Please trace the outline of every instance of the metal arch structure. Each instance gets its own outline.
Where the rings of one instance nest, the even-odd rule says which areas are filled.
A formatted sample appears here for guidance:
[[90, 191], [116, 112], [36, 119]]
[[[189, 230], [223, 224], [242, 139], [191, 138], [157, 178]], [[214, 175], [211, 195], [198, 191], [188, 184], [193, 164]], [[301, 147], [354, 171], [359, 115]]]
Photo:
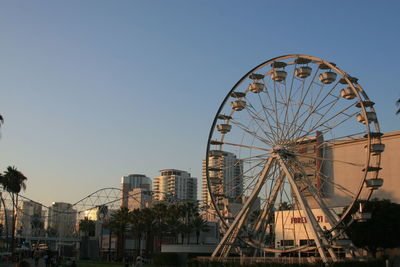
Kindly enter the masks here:
[[[112, 210], [120, 209], [122, 197], [122, 190], [118, 188], [109, 187], [100, 189], [71, 204], [65, 203], [61, 203], [58, 207], [45, 205], [19, 194], [18, 203], [13, 203], [9, 193], [5, 191], [1, 192], [5, 203], [1, 205], [0, 222], [3, 226], [2, 238], [6, 238], [11, 236], [12, 222], [12, 213], [14, 209], [17, 215], [16, 224], [16, 237], [24, 238], [28, 240], [32, 240], [43, 241], [47, 240], [54, 241], [79, 241], [79, 235], [77, 226], [80, 220], [86, 217], [92, 220], [99, 221], [110, 215]], [[136, 194], [129, 194], [128, 197], [137, 202]], [[55, 229], [54, 225], [59, 225], [60, 230]]]
[[[381, 143], [381, 133], [373, 103], [357, 80], [331, 62], [312, 56], [296, 54], [270, 59], [253, 68], [236, 83], [223, 100], [212, 123], [207, 145], [206, 158], [206, 175], [210, 201], [221, 224], [223, 236], [212, 257], [222, 260], [230, 255], [233, 249], [241, 254], [245, 253], [257, 256], [260, 252], [281, 253], [303, 252], [316, 249], [324, 262], [337, 261], [336, 248], [347, 241], [347, 246], [341, 246], [351, 251], [353, 247], [345, 232], [346, 227], [355, 220], [364, 220], [369, 216], [362, 210], [364, 202], [369, 200], [373, 191], [379, 188], [383, 182], [379, 175], [381, 156], [385, 146]], [[339, 158], [340, 147], [349, 142], [355, 142], [365, 149], [356, 156]], [[334, 173], [339, 168], [356, 174], [348, 184]], [[281, 244], [276, 241], [279, 232]], [[296, 230], [297, 218], [301, 220]], [[342, 207], [341, 212], [334, 208]], [[323, 217], [325, 225], [320, 224]]]

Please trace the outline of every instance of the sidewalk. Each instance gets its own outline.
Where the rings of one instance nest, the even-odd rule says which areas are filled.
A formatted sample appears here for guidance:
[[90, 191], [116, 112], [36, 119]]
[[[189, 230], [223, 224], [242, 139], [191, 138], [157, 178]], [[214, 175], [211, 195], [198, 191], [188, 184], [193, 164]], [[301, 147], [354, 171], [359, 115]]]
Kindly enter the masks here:
[[[0, 261], [0, 267], [11, 267], [15, 266], [16, 263], [1, 263]], [[27, 261], [30, 265], [31, 267], [35, 267], [34, 261], [33, 259], [29, 259], [27, 258], [23, 260]], [[36, 267], [45, 267], [45, 264], [44, 259], [41, 258], [39, 261], [39, 265]]]

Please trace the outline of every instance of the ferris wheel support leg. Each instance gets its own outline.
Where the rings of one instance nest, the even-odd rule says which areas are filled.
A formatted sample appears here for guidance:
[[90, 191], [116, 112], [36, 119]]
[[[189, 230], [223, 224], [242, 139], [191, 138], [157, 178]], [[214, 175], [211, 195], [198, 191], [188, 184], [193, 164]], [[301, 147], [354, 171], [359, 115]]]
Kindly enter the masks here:
[[[262, 242], [264, 240], [266, 233], [266, 229], [261, 229], [262, 225], [264, 225], [269, 219], [272, 215], [271, 214], [275, 201], [278, 195], [279, 190], [281, 187], [284, 180], [285, 174], [284, 172], [281, 172], [278, 177], [276, 182], [271, 192], [271, 194], [267, 201], [267, 204], [263, 211], [263, 213], [254, 228], [252, 232], [256, 233], [256, 237], [258, 237], [258, 240]], [[257, 251], [256, 249], [253, 254], [256, 255]]]
[[268, 217], [272, 209], [274, 203], [278, 195], [278, 192], [281, 187], [282, 184], [284, 179], [284, 173], [281, 173], [278, 177], [270, 196], [267, 201], [267, 204], [260, 218], [260, 219], [255, 226], [253, 230], [257, 233], [260, 229], [263, 223]]
[[233, 244], [234, 243], [251, 207], [258, 195], [261, 189], [264, 184], [272, 165], [276, 158], [270, 156], [267, 162], [264, 167], [261, 175], [257, 183], [250, 196], [240, 211], [220, 242], [217, 247], [212, 254], [212, 258], [216, 257], [221, 250], [220, 258], [228, 256]]
[[330, 246], [329, 243], [324, 236], [321, 229], [312, 212], [310, 208], [304, 199], [300, 192], [300, 191], [295, 182], [292, 174], [289, 170], [286, 164], [280, 154], [275, 154], [278, 160], [285, 173], [293, 191], [293, 192], [298, 200], [300, 205], [304, 211], [307, 220], [307, 224], [310, 226], [312, 237], [313, 237], [319, 253], [323, 261], [327, 263], [330, 261], [325, 252], [324, 247], [328, 246], [328, 251], [331, 256], [333, 261], [337, 261], [337, 257]]

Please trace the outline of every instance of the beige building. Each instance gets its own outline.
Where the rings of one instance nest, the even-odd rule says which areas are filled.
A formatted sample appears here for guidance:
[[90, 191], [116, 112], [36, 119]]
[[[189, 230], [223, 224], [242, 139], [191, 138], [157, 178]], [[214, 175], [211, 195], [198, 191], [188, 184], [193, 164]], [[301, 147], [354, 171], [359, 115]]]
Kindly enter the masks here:
[[[323, 200], [330, 204], [330, 209], [335, 213], [339, 215], [345, 206], [349, 205], [350, 197], [338, 186], [341, 186], [352, 192], [358, 188], [364, 162], [365, 156], [365, 141], [358, 139], [339, 143], [329, 147], [326, 151], [325, 157], [334, 159], [333, 164], [326, 164], [324, 171], [332, 180], [331, 186], [327, 185]], [[396, 131], [382, 135], [382, 143], [385, 144], [385, 151], [383, 152], [380, 166], [382, 169], [379, 173], [379, 177], [384, 180], [383, 185], [378, 189], [373, 191], [372, 198], [384, 198], [396, 203], [400, 203], [400, 179], [399, 175], [400, 171], [400, 131]], [[284, 211], [275, 211], [275, 224], [270, 226], [274, 228], [275, 247], [288, 247], [303, 245], [310, 239], [310, 231], [304, 211], [295, 209]], [[306, 197], [313, 208], [312, 211], [321, 228], [325, 227], [330, 230], [331, 226], [321, 209], [316, 208], [315, 203], [312, 203], [312, 197]], [[361, 197], [365, 197], [370, 192], [371, 188], [364, 184], [362, 190]], [[342, 162], [352, 162], [357, 165], [350, 165]]]
[[48, 234], [50, 235], [64, 237], [70, 237], [74, 236], [75, 232], [76, 224], [76, 210], [73, 209], [72, 204], [61, 202], [53, 202], [51, 206], [48, 211], [48, 219], [47, 226]]
[[129, 174], [131, 175], [123, 176], [121, 179], [122, 200], [122, 201], [121, 205], [124, 207], [128, 207], [128, 197], [130, 193], [133, 189], [140, 188], [147, 190], [151, 190], [151, 179], [145, 175], [141, 174]]
[[40, 236], [44, 235], [44, 219], [42, 215], [42, 205], [38, 203], [31, 201], [22, 201], [21, 206], [17, 213], [17, 217], [16, 228], [18, 233], [23, 236]]
[[[223, 151], [211, 150], [209, 157], [209, 167], [214, 170], [209, 172], [210, 178], [219, 182], [212, 186], [213, 192], [224, 191], [220, 193], [225, 197], [220, 197], [219, 202], [224, 204], [219, 205], [221, 214], [228, 220], [231, 220], [238, 212], [242, 206], [243, 198], [242, 194], [243, 188], [243, 161], [237, 158], [235, 154]], [[205, 220], [214, 222], [218, 220], [218, 217], [214, 208], [211, 202], [211, 197], [209, 193], [207, 181], [206, 160], [203, 160], [202, 165], [202, 204], [204, 207], [202, 214]]]
[[170, 199], [178, 200], [183, 201], [197, 201], [197, 178], [191, 177], [190, 173], [181, 170], [173, 169], [165, 169], [160, 171], [161, 175], [154, 178], [153, 182], [154, 200], [159, 201], [164, 201]]
[[149, 208], [152, 202], [152, 192], [146, 189], [140, 188], [136, 188], [130, 191], [129, 190], [128, 203], [128, 208], [131, 212], [131, 210]]
[[[363, 177], [363, 171], [367, 156], [365, 145], [365, 141], [358, 139], [337, 143], [326, 150], [326, 157], [334, 159], [334, 161], [327, 165], [323, 171], [331, 178], [333, 183], [338, 186], [328, 186], [326, 196], [331, 203], [331, 206], [346, 206], [349, 200], [349, 194], [339, 189], [339, 185], [354, 193], [360, 185]], [[378, 190], [374, 190], [372, 197], [389, 199], [393, 202], [400, 203], [400, 180], [399, 176], [400, 170], [400, 131], [387, 133], [382, 136], [382, 142], [386, 147], [382, 155], [380, 166], [379, 178], [383, 178], [383, 184]], [[365, 198], [370, 193], [370, 189], [364, 183], [360, 198]], [[350, 162], [356, 164], [355, 166], [341, 162]]]

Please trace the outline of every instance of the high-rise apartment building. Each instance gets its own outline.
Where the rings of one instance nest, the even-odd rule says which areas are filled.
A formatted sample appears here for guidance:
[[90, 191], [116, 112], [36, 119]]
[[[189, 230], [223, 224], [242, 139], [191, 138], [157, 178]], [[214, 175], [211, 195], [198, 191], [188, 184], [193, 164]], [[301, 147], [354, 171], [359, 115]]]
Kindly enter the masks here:
[[126, 207], [128, 207], [128, 199], [131, 194], [132, 189], [140, 188], [149, 191], [151, 190], [151, 179], [148, 177], [142, 174], [129, 174], [131, 175], [123, 176], [121, 179], [122, 198], [121, 202], [121, 206]]
[[[214, 168], [217, 170], [212, 172], [212, 175], [218, 178], [223, 181], [223, 186], [225, 197], [232, 200], [240, 199], [243, 191], [243, 161], [237, 158], [233, 153], [216, 150], [212, 150], [214, 151], [210, 151], [209, 160], [209, 168]], [[202, 185], [202, 191], [203, 203], [209, 204], [211, 200], [210, 197], [207, 184], [206, 169], [206, 162], [207, 161], [203, 160]]]
[[154, 184], [153, 188], [154, 192], [154, 199], [160, 201], [170, 198], [185, 201], [197, 201], [197, 178], [191, 177], [190, 173], [181, 170], [173, 169], [165, 169], [160, 171], [161, 175], [155, 178], [154, 179]]
[[128, 199], [128, 209], [131, 210], [147, 208], [149, 208], [152, 202], [152, 192], [146, 189], [140, 188], [136, 188], [128, 192], [130, 196]]
[[[243, 161], [237, 158], [235, 154], [228, 152], [218, 150], [210, 151], [209, 158], [210, 177], [215, 180], [219, 181], [218, 184], [211, 185], [213, 192], [220, 194], [219, 199], [219, 203], [225, 203], [220, 211], [226, 217], [233, 217], [240, 209], [242, 205], [243, 191]], [[206, 172], [206, 160], [203, 160], [202, 169], [203, 169], [202, 176], [202, 202], [207, 208], [203, 210], [203, 216], [206, 220], [211, 221], [217, 220], [217, 217], [213, 205], [212, 207], [211, 199], [208, 188]]]
[[21, 231], [21, 235], [26, 236], [40, 236], [44, 235], [44, 218], [42, 215], [42, 205], [36, 202], [30, 201], [22, 201], [22, 204], [20, 208], [17, 213], [18, 213], [16, 225], [16, 229]]
[[76, 222], [76, 210], [74, 210], [72, 204], [61, 202], [53, 202], [51, 206], [48, 211], [48, 215], [47, 230], [50, 235], [65, 237], [69, 237], [74, 235], [75, 230]]

